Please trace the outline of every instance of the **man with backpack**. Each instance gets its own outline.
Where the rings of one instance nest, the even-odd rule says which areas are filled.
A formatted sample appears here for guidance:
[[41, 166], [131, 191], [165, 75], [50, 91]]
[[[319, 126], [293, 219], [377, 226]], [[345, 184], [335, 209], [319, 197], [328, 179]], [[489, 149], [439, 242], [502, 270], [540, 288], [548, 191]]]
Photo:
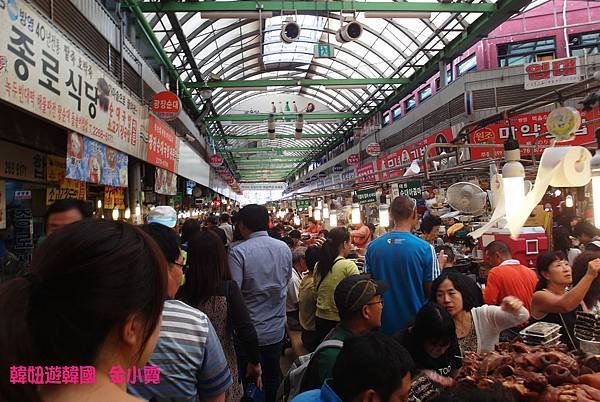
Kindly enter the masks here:
[[347, 340], [336, 361], [331, 379], [327, 380], [320, 389], [304, 392], [293, 399], [294, 402], [315, 402], [326, 401], [331, 402], [354, 401], [375, 401], [390, 402], [395, 401], [404, 402], [408, 400], [412, 377], [411, 373], [414, 371], [414, 363], [408, 351], [392, 337], [376, 332], [362, 336], [354, 337]]
[[335, 327], [318, 347], [312, 355], [303, 356], [290, 369], [280, 389], [278, 400], [287, 401], [300, 392], [321, 388], [325, 380], [332, 377], [332, 370], [345, 340], [351, 337], [367, 334], [381, 327], [381, 316], [383, 308], [383, 299], [382, 295], [389, 287], [386, 283], [372, 280], [368, 275], [353, 275], [342, 280], [335, 289], [334, 298], [340, 316], [341, 322]]

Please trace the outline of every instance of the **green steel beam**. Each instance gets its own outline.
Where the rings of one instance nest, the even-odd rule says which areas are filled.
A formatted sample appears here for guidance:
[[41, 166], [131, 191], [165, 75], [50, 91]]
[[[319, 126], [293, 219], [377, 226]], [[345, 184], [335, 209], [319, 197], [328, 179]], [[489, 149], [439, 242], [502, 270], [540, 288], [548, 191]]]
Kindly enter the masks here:
[[255, 172], [260, 173], [265, 172], [269, 173], [270, 172], [288, 172], [295, 169], [293, 167], [289, 168], [267, 168], [269, 167], [263, 168], [257, 168], [250, 166], [242, 167], [244, 166], [238, 166], [238, 172], [243, 173], [251, 173]]
[[290, 151], [294, 152], [307, 151], [313, 151], [318, 149], [321, 147], [305, 147], [300, 146], [296, 147], [265, 147], [259, 148], [237, 147], [227, 147], [223, 149], [224, 152], [239, 153], [247, 153], [270, 152], [275, 152]]
[[240, 177], [240, 181], [245, 180], [254, 180], [269, 181], [267, 180], [276, 181], [283, 181], [285, 177], [284, 175], [280, 175], [276, 176], [244, 176]]
[[295, 158], [285, 159], [281, 159], [259, 158], [253, 158], [251, 159], [238, 159], [236, 162], [239, 164], [289, 164], [296, 163], [300, 162], [304, 160], [304, 158], [300, 158], [296, 159]]
[[[247, 141], [254, 140], [266, 140], [271, 138], [266, 134], [255, 134], [251, 135], [241, 135], [239, 136], [229, 135], [218, 137], [228, 140], [249, 140]], [[328, 134], [303, 134], [300, 140], [315, 139], [320, 139], [328, 137]], [[276, 134], [276, 139], [295, 139], [295, 136], [292, 134]]]
[[240, 177], [243, 178], [281, 178], [285, 177], [285, 174], [276, 174], [270, 173], [272, 174], [268, 174], [264, 173], [266, 174], [247, 174], [249, 175], [240, 174]]
[[[269, 114], [230, 114], [228, 115], [222, 115], [214, 117], [207, 117], [206, 121], [212, 122], [235, 121], [259, 121], [259, 122], [268, 120]], [[332, 120], [354, 118], [359, 118], [363, 116], [353, 114], [355, 113], [342, 112], [334, 112], [330, 113], [303, 113], [304, 120]], [[286, 113], [283, 115], [280, 113], [275, 113], [275, 120], [289, 120], [291, 121], [296, 120], [298, 113]]]
[[177, 70], [164, 50], [160, 42], [155, 35], [152, 29], [143, 14], [143, 11], [140, 6], [144, 4], [134, 0], [125, 0], [124, 5], [130, 9], [135, 16], [139, 25], [149, 41], [158, 57], [166, 68], [167, 72], [171, 78], [175, 80], [178, 84], [180, 96], [189, 107], [197, 113], [200, 114], [198, 107], [192, 99], [192, 95], [181, 78]]
[[250, 168], [256, 168], [254, 169], [263, 168], [270, 168], [272, 167], [277, 168], [287, 166], [291, 169], [295, 168], [300, 161], [294, 162], [285, 162], [275, 163], [263, 162], [241, 163], [238, 160], [236, 164], [239, 169]]
[[[410, 78], [410, 84], [404, 86], [394, 93], [388, 96], [377, 109], [377, 111], [385, 111], [412, 92], [420, 85], [425, 82], [439, 70], [439, 62], [442, 60], [451, 60], [461, 54], [478, 41], [484, 38], [501, 24], [521, 9], [529, 4], [531, 0], [500, 0], [493, 6], [497, 9], [491, 14], [483, 15], [467, 27], [466, 31], [452, 40], [443, 50], [439, 52], [414, 74]], [[302, 165], [312, 160], [318, 159], [319, 157], [340, 144], [345, 135], [351, 128], [343, 132], [344, 128], [341, 126], [331, 135], [335, 135], [340, 138], [324, 146], [322, 152], [307, 155]], [[408, 4], [405, 2], [396, 2], [392, 4]], [[363, 117], [365, 120], [371, 116], [367, 115]], [[358, 104], [359, 108], [363, 106]]]
[[411, 81], [406, 78], [369, 78], [365, 79], [288, 79], [284, 80], [272, 79], [246, 80], [210, 81], [206, 83], [200, 82], [190, 82], [186, 83], [188, 88], [241, 88], [272, 87], [316, 86], [320, 85], [329, 86], [367, 85], [390, 84], [397, 85], [406, 84]]
[[312, 13], [317, 12], [335, 12], [355, 10], [360, 12], [386, 11], [397, 12], [403, 11], [407, 12], [456, 13], [493, 13], [496, 9], [495, 4], [483, 3], [474, 4], [464, 3], [452, 3], [446, 4], [422, 2], [392, 2], [370, 1], [359, 2], [351, 1], [292, 1], [270, 0], [259, 0], [257, 1], [220, 1], [180, 2], [138, 2], [139, 8], [146, 13], [157, 12], [245, 12], [252, 11], [275, 12], [279, 13], [283, 10]]

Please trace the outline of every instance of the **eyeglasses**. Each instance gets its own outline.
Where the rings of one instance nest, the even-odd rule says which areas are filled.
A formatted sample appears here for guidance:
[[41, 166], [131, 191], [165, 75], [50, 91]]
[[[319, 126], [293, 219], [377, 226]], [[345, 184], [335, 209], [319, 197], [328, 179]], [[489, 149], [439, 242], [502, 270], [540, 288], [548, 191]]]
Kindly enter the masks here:
[[382, 297], [379, 301], [368, 303], [364, 305], [372, 305], [381, 304], [382, 308], [384, 304], [384, 300]]

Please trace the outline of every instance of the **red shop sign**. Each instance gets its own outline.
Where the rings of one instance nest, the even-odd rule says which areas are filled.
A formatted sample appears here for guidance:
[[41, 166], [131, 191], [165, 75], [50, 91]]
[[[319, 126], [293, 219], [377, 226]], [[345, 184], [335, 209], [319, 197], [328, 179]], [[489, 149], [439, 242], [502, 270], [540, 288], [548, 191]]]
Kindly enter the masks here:
[[560, 85], [570, 83], [574, 83], [580, 80], [581, 73], [579, 63], [579, 59], [575, 57], [525, 64], [525, 77], [524, 88], [527, 90], [548, 86]]
[[216, 168], [222, 166], [224, 162], [223, 158], [219, 155], [217, 154], [210, 156], [209, 161], [210, 165]]
[[[550, 146], [551, 139], [543, 137], [536, 140], [536, 138], [547, 133], [546, 122], [549, 112], [540, 112], [542, 113], [524, 114], [512, 117], [508, 120], [503, 120], [475, 131], [471, 135], [471, 143], [478, 144], [503, 144], [506, 139], [512, 134], [521, 145], [533, 145], [535, 140], [536, 145], [545, 146]], [[575, 138], [571, 141], [564, 143], [567, 145], [580, 145], [594, 141], [594, 132], [596, 128], [600, 127], [599, 123], [593, 123], [579, 129], [575, 133]], [[503, 156], [503, 149], [500, 147], [496, 148], [479, 148], [470, 150], [470, 155], [472, 160], [479, 160], [489, 158], [499, 158]], [[593, 108], [593, 110], [586, 112], [580, 110], [582, 123], [600, 118], [600, 107]], [[527, 156], [531, 155], [531, 149], [521, 149], [521, 156]], [[536, 154], [543, 154], [544, 148], [536, 149]]]
[[348, 165], [357, 165], [359, 162], [359, 158], [358, 154], [352, 154], [348, 156], [346, 161]]
[[[454, 137], [451, 127], [441, 131], [407, 145], [389, 154], [377, 159], [377, 170], [394, 169], [380, 173], [380, 179], [383, 180], [396, 177], [400, 177], [404, 174], [405, 168], [392, 169], [401, 165], [408, 164], [416, 159], [423, 159], [427, 145], [435, 143], [450, 143]], [[443, 147], [430, 148], [430, 156], [435, 156], [444, 151]]]
[[374, 142], [374, 143], [369, 143], [366, 149], [367, 154], [371, 156], [378, 156], [381, 152], [381, 147], [379, 143]]
[[175, 133], [170, 127], [159, 119], [152, 115], [149, 115], [148, 136], [147, 161], [152, 164], [175, 173], [175, 166], [177, 154], [177, 141]]
[[370, 175], [369, 173], [375, 173], [375, 162], [371, 162], [364, 165], [355, 168], [356, 180], [356, 184], [371, 183], [375, 182], [377, 180], [375, 174]]
[[181, 104], [179, 99], [177, 95], [170, 91], [164, 91], [156, 94], [154, 96], [151, 103], [151, 108], [154, 113], [161, 118], [166, 121], [175, 120], [173, 119], [177, 118], [181, 111]]

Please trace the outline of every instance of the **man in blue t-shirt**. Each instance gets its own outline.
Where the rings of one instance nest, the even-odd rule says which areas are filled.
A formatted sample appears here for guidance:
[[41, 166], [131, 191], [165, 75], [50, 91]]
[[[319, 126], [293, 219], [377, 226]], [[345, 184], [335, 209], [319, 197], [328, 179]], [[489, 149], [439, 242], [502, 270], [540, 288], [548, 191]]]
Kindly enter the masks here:
[[408, 322], [428, 300], [431, 283], [441, 272], [437, 257], [433, 246], [411, 233], [418, 223], [418, 214], [416, 208], [416, 201], [410, 197], [400, 196], [393, 200], [390, 210], [394, 223], [393, 230], [371, 242], [367, 248], [365, 266], [366, 272], [370, 273], [374, 279], [386, 281], [390, 284], [390, 290], [384, 295], [385, 307], [382, 316], [382, 331], [387, 334], [393, 334], [405, 328]]

